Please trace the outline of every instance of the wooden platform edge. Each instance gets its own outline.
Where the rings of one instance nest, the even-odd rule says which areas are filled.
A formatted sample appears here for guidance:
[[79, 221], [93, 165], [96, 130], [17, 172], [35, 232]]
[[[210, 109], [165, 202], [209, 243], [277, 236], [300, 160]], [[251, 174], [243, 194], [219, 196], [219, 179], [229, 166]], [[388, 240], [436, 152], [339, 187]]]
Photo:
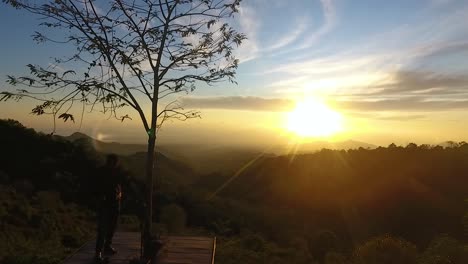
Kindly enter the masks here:
[[[78, 248], [75, 250], [69, 255], [63, 259], [60, 263], [64, 264], [75, 256], [84, 248], [92, 244], [95, 239], [95, 236], [93, 239], [86, 242]], [[212, 245], [211, 264], [214, 264], [215, 262], [216, 247], [217, 241], [217, 237], [215, 236], [211, 238]], [[151, 263], [151, 259], [148, 259], [146, 264], [150, 264]]]
[[89, 243], [96, 240], [96, 238], [94, 235], [93, 239], [88, 241], [84, 243], [78, 248], [66, 257], [61, 261], [59, 262], [61, 263], [65, 263], [75, 255], [83, 248]]
[[213, 240], [213, 245], [212, 260], [212, 264], [216, 263], [215, 262], [216, 245], [216, 237], [214, 237]]

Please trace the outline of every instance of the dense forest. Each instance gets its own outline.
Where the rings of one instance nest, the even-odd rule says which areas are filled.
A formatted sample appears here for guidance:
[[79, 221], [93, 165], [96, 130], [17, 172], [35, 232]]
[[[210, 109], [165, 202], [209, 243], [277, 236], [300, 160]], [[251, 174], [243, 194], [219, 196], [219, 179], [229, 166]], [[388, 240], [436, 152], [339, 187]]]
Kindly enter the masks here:
[[[248, 263], [405, 264], [468, 264], [468, 144], [452, 142], [446, 146], [435, 146], [411, 144], [401, 147], [393, 144], [385, 148], [345, 150], [322, 150], [314, 153], [284, 156], [264, 155], [231, 179], [231, 174], [222, 172], [200, 175], [181, 161], [171, 159], [161, 153], [157, 154], [155, 205], [155, 227], [160, 233], [213, 235], [218, 237], [216, 263]], [[58, 263], [86, 241], [93, 238], [95, 230], [95, 218], [93, 198], [97, 169], [102, 166], [104, 154], [96, 151], [89, 140], [69, 138], [38, 133], [13, 120], [0, 120], [0, 233], [0, 259], [2, 263]], [[121, 156], [128, 181], [125, 192], [120, 229], [138, 230], [142, 211], [141, 182], [144, 153]], [[212, 197], [213, 192], [227, 180], [231, 183]]]

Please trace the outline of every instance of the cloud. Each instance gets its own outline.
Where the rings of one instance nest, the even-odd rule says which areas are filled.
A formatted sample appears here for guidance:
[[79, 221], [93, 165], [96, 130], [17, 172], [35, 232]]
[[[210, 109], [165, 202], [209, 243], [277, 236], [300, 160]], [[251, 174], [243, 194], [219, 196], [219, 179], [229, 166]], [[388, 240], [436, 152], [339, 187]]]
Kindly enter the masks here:
[[468, 100], [453, 100], [449, 99], [439, 100], [428, 100], [423, 97], [413, 97], [409, 98], [387, 99], [373, 101], [355, 100], [338, 101], [334, 103], [339, 106], [340, 109], [357, 111], [399, 111], [403, 112], [414, 111], [435, 112], [440, 111], [459, 110], [468, 109]]
[[427, 118], [427, 115], [419, 114], [410, 114], [406, 113], [400, 114], [391, 113], [361, 112], [351, 112], [346, 115], [358, 118], [374, 119], [388, 121], [410, 121], [419, 120]]
[[278, 81], [273, 82], [268, 86], [271, 87], [285, 87], [298, 86], [298, 84], [300, 84], [308, 80], [308, 77], [303, 75], [304, 76], [301, 76], [293, 78], [282, 79]]
[[233, 96], [228, 96], [224, 97], [186, 97], [181, 100], [183, 105], [188, 108], [222, 109], [235, 110], [261, 111], [280, 112], [285, 111], [289, 111], [293, 108], [295, 104], [293, 100], [288, 99], [272, 98], [253, 97]]
[[399, 96], [410, 94], [424, 94], [429, 96], [434, 95], [449, 95], [466, 93], [468, 96], [468, 77], [461, 75], [450, 75], [431, 72], [401, 71], [395, 73], [393, 82], [386, 84], [374, 86], [379, 91], [373, 94], [380, 95], [401, 95]]
[[328, 74], [345, 73], [359, 68], [363, 69], [370, 65], [371, 65], [381, 58], [377, 55], [371, 55], [360, 57], [347, 57], [336, 55], [332, 56], [317, 58], [295, 62], [288, 63], [284, 63], [279, 66], [260, 72], [259, 75], [282, 73], [294, 75], [321, 75]]
[[293, 43], [306, 31], [309, 20], [307, 17], [302, 17], [299, 19], [293, 24], [297, 26], [295, 30], [291, 32], [287, 32], [287, 34], [282, 38], [276, 41], [275, 43], [261, 51], [264, 52], [269, 52], [277, 50], [289, 45]]
[[333, 104], [340, 109], [352, 111], [397, 111], [401, 112], [410, 111], [421, 111], [426, 112], [447, 111], [468, 109], [468, 89], [468, 77], [461, 75], [446, 74], [433, 72], [403, 71], [398, 71], [390, 75], [389, 79], [374, 84], [368, 83], [366, 89], [355, 89], [347, 93], [334, 96], [329, 96], [334, 99]]
[[[319, 0], [322, 7], [323, 21], [321, 25], [307, 36], [305, 34], [309, 29], [311, 16], [308, 12], [312, 12], [304, 9], [304, 5], [291, 3], [296, 9], [291, 15], [297, 18], [295, 21], [287, 21], [290, 29], [283, 33], [283, 36], [272, 40], [265, 39], [265, 37], [260, 38], [259, 30], [266, 31], [271, 30], [267, 27], [272, 27], [271, 23], [267, 26], [263, 25], [264, 20], [262, 19], [261, 13], [267, 10], [270, 14], [274, 12], [286, 12], [286, 6], [284, 1], [263, 1], [258, 0], [252, 5], [242, 4], [240, 10], [239, 15], [240, 29], [247, 35], [248, 39], [238, 50], [241, 52], [236, 53], [240, 59], [241, 63], [251, 60], [263, 57], [270, 57], [293, 52], [298, 52], [313, 45], [323, 36], [329, 33], [336, 25], [338, 20], [334, 0]], [[278, 23], [285, 24], [284, 20]], [[297, 12], [303, 12], [299, 15]]]
[[[467, 39], [462, 41], [457, 41], [441, 43], [434, 44], [430, 44], [426, 46], [421, 47], [419, 52], [413, 59], [410, 64], [411, 66], [419, 68], [427, 68], [432, 65], [447, 62], [446, 59], [449, 58], [449, 59], [458, 56], [459, 58], [468, 56], [468, 43]], [[458, 68], [464, 72], [467, 70], [468, 66], [466, 63], [455, 63], [449, 60], [448, 63], [450, 67], [446, 67], [453, 71], [453, 68]], [[443, 66], [438, 68], [444, 68]]]
[[312, 45], [316, 43], [322, 36], [327, 34], [328, 33], [336, 26], [338, 19], [335, 6], [333, 1], [331, 0], [320, 0], [322, 6], [323, 12], [324, 21], [320, 28], [309, 36], [300, 47], [301, 49], [310, 47]]
[[243, 63], [253, 59], [257, 58], [259, 54], [259, 46], [257, 36], [259, 30], [261, 26], [261, 23], [256, 15], [255, 10], [251, 7], [247, 5], [243, 4], [239, 9], [239, 16], [238, 18], [240, 26], [240, 31], [244, 33], [248, 37], [243, 42], [240, 47], [235, 50], [235, 56], [239, 59], [240, 63]]
[[411, 114], [409, 115], [392, 115], [382, 116], [378, 118], [381, 120], [388, 120], [393, 121], [391, 120], [400, 121], [410, 121], [424, 119], [428, 117], [425, 115], [415, 114]]
[[[368, 114], [372, 112], [376, 113], [389, 111], [394, 112], [399, 112], [407, 115], [405, 118], [408, 119], [408, 112], [422, 112], [426, 113], [431, 112], [459, 110], [468, 110], [468, 99], [452, 98], [444, 98], [436, 99], [425, 96], [417, 96], [401, 97], [381, 99], [373, 99], [357, 96], [355, 97], [342, 97], [328, 98], [328, 103], [338, 110], [351, 113], [363, 113]], [[295, 100], [287, 98], [273, 98], [233, 96], [226, 96], [222, 97], [187, 97], [182, 99], [182, 103], [185, 107], [190, 108], [218, 109], [235, 110], [255, 111], [284, 112], [291, 111], [295, 105]], [[392, 119], [387, 117], [378, 116], [381, 119]], [[411, 118], [415, 119], [417, 115], [411, 114]]]
[[[264, 74], [286, 73], [291, 75], [310, 74], [340, 74], [348, 70], [363, 71], [373, 70], [390, 72], [407, 67], [423, 67], [428, 66], [418, 62], [433, 56], [442, 56], [450, 52], [459, 52], [466, 48], [467, 43], [460, 40], [468, 30], [468, 24], [464, 22], [468, 11], [468, 4], [450, 12], [435, 12], [433, 8], [429, 8], [416, 13], [409, 19], [409, 23], [402, 23], [393, 29], [385, 30], [374, 35], [367, 35], [358, 42], [352, 45], [346, 45], [341, 49], [331, 52], [330, 50], [325, 54], [320, 56], [320, 51], [316, 55], [298, 50], [293, 50], [297, 56], [279, 65], [260, 71]], [[306, 48], [315, 42], [319, 37], [332, 30], [339, 20], [332, 1], [321, 1], [325, 11], [325, 23], [307, 40], [301, 45]]]

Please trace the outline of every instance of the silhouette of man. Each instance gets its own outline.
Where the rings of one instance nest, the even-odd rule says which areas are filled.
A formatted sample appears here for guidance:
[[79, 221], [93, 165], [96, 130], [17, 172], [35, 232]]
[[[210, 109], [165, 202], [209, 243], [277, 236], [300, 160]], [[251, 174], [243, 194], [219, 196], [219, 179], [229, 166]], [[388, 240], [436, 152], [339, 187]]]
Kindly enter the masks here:
[[102, 254], [115, 254], [116, 250], [112, 246], [112, 239], [116, 229], [120, 212], [120, 204], [122, 197], [122, 185], [124, 178], [119, 167], [119, 160], [116, 154], [109, 154], [107, 157], [105, 166], [99, 169], [98, 182], [97, 181], [98, 195], [98, 202], [97, 211], [98, 221], [97, 225], [96, 252], [95, 259], [98, 263], [103, 260]]

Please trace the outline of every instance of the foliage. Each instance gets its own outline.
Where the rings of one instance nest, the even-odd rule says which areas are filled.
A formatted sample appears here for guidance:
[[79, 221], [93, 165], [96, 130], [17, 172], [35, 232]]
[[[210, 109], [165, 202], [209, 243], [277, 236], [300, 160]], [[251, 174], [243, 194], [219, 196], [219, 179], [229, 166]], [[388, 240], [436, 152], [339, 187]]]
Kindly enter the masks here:
[[316, 260], [317, 259], [321, 264], [327, 256], [329, 261], [335, 259], [335, 255], [329, 255], [330, 252], [335, 252], [339, 250], [339, 244], [337, 236], [332, 232], [328, 230], [319, 230], [309, 241], [309, 250]]
[[248, 233], [238, 236], [226, 239], [218, 240], [216, 259], [216, 263], [230, 264], [239, 263], [245, 263], [249, 264], [260, 263], [305, 263], [311, 263], [311, 258], [302, 252], [290, 247], [281, 247], [271, 241], [266, 241], [261, 235], [248, 232]]
[[[1, 208], [7, 214], [2, 216], [2, 223], [0, 227], [2, 234], [2, 239], [0, 242], [0, 260], [4, 263], [42, 263], [47, 264], [58, 263], [74, 250], [92, 237], [94, 230], [93, 223], [89, 221], [89, 216], [90, 212], [83, 208], [75, 206], [71, 204], [64, 205], [60, 197], [51, 193], [42, 192], [31, 197], [17, 191], [13, 188], [5, 185], [0, 185], [1, 201]], [[41, 202], [41, 197], [48, 196], [48, 200], [56, 204], [61, 205], [61, 208], [56, 208], [45, 206]]]
[[421, 256], [419, 263], [424, 264], [440, 264], [447, 263], [458, 264], [467, 263], [468, 259], [468, 253], [462, 243], [456, 239], [445, 234], [441, 234], [433, 239]]
[[[462, 175], [468, 175], [468, 148], [464, 144], [454, 147], [395, 147], [371, 149], [343, 150], [324, 150], [308, 154], [299, 154], [294, 156], [262, 157], [252, 164], [218, 194], [218, 199], [228, 199], [259, 208], [275, 208], [278, 213], [283, 215], [281, 222], [288, 223], [289, 229], [298, 230], [306, 226], [309, 234], [321, 229], [333, 231], [342, 242], [349, 245], [354, 240], [363, 240], [370, 237], [388, 233], [405, 238], [423, 247], [437, 234], [447, 232], [459, 238], [463, 233], [462, 218], [466, 211], [465, 200], [468, 195], [468, 178]], [[224, 182], [228, 179], [219, 174], [212, 179], [204, 177], [197, 188], [207, 188], [210, 193], [217, 189], [205, 182]]]
[[161, 217], [160, 215], [161, 223], [162, 223], [166, 225], [168, 231], [172, 234], [176, 234], [182, 232], [186, 226], [186, 214], [183, 208], [175, 204], [171, 204], [164, 206], [161, 211]]
[[331, 251], [326, 254], [323, 264], [344, 264], [348, 263], [348, 262], [345, 256], [339, 253], [332, 251]]
[[367, 242], [356, 249], [354, 253], [354, 262], [357, 264], [411, 264], [416, 263], [417, 255], [416, 247], [412, 244], [404, 240], [388, 236], [385, 236], [372, 239]]

